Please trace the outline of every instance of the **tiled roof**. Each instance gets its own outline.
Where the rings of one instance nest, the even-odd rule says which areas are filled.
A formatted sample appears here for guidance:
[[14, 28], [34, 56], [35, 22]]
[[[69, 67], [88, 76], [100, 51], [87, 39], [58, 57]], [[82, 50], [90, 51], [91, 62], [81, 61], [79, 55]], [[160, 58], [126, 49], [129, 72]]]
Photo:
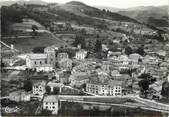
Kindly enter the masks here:
[[119, 85], [117, 86], [122, 85], [123, 81], [111, 80], [105, 79], [104, 81], [100, 81], [99, 78], [93, 78], [88, 82], [91, 84], [105, 85], [114, 86], [115, 86]]
[[30, 54], [28, 55], [30, 59], [46, 59], [47, 58], [47, 54]]
[[49, 96], [45, 96], [43, 102], [58, 102], [58, 96], [56, 95], [47, 95]]

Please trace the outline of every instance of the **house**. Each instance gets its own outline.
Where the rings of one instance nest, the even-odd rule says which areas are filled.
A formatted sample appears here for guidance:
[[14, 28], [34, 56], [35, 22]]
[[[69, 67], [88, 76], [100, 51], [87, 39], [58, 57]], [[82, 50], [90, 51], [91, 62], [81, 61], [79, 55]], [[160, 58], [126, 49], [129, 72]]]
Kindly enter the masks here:
[[63, 59], [68, 59], [69, 57], [68, 53], [62, 52], [60, 53], [58, 53], [57, 56], [57, 60], [59, 61]]
[[102, 61], [102, 63], [101, 68], [104, 72], [109, 73], [110, 71], [111, 62], [107, 61]]
[[69, 81], [71, 86], [79, 87], [79, 88], [83, 85], [87, 83], [89, 81], [89, 77], [87, 73], [83, 72], [81, 72], [79, 73], [72, 74], [69, 78]]
[[160, 50], [155, 53], [158, 55], [164, 57], [166, 56], [166, 51], [162, 50]]
[[72, 69], [72, 60], [68, 58], [65, 58], [59, 61], [59, 66], [61, 69], [70, 70]]
[[38, 95], [42, 95], [47, 91], [45, 90], [46, 82], [44, 81], [40, 81], [42, 82], [37, 81], [39, 82], [35, 82], [33, 85], [33, 94]]
[[48, 64], [46, 65], [44, 65], [36, 67], [36, 71], [39, 72], [43, 71], [44, 72], [50, 72], [54, 70], [53, 68], [54, 68], [52, 65]]
[[147, 67], [146, 72], [149, 73], [154, 77], [158, 78], [159, 79], [163, 79], [161, 78], [165, 77], [168, 71], [168, 70], [157, 69], [153, 68], [148, 68]]
[[24, 101], [30, 101], [30, 97], [31, 97], [30, 93], [27, 92], [23, 90], [19, 90], [9, 93], [9, 99], [12, 101], [20, 102], [22, 101], [26, 102]]
[[78, 65], [74, 67], [73, 68], [71, 72], [73, 74], [77, 72], [90, 72], [96, 69], [94, 68], [97, 66], [96, 62], [86, 61], [85, 61], [83, 62]]
[[118, 56], [122, 54], [122, 52], [120, 51], [114, 51], [116, 52], [112, 51], [109, 50], [107, 56], [107, 58], [111, 59], [113, 56]]
[[150, 62], [150, 64], [155, 63], [153, 64], [158, 64], [158, 62], [159, 62], [157, 58], [149, 55], [146, 55], [143, 59], [143, 63], [145, 64], [149, 64]]
[[106, 44], [102, 44], [101, 47], [102, 45], [102, 51], [106, 52], [106, 51], [110, 50], [109, 49]]
[[157, 81], [149, 86], [150, 90], [152, 94], [152, 96], [158, 97], [161, 98], [161, 94], [162, 86], [163, 81], [161, 80], [159, 81]]
[[169, 69], [167, 68], [169, 67], [167, 62], [163, 62], [159, 65], [160, 67], [160, 69], [165, 70]]
[[121, 96], [122, 94], [122, 81], [108, 80], [103, 81], [105, 82], [101, 82], [96, 78], [97, 79], [93, 79], [89, 81], [86, 85], [86, 91], [90, 93], [92, 93], [98, 95], [106, 95], [117, 96]]
[[143, 57], [140, 55], [136, 53], [131, 54], [129, 55], [130, 63], [132, 66], [136, 68], [137, 66], [138, 68], [138, 64], [141, 60], [142, 62]]
[[98, 71], [97, 74], [98, 74], [98, 78], [101, 80], [107, 79], [108, 78], [108, 74], [106, 72], [102, 71]]
[[69, 83], [69, 79], [70, 75], [69, 73], [63, 72], [64, 73], [60, 74], [59, 79], [60, 83], [64, 84], [68, 84]]
[[46, 65], [48, 65], [47, 58], [47, 54], [30, 54], [26, 56], [26, 66], [29, 68], [33, 68], [40, 67]]
[[117, 70], [113, 70], [115, 71], [111, 71], [111, 75], [113, 80], [122, 81], [130, 80], [130, 76], [126, 74], [119, 74], [121, 73]]
[[55, 91], [54, 90], [54, 87], [58, 87], [59, 88], [59, 92], [61, 92], [61, 91], [64, 86], [64, 84], [60, 83], [52, 82], [48, 82], [47, 85], [48, 86], [51, 88], [51, 92]]
[[76, 52], [75, 59], [80, 60], [84, 60], [87, 55], [87, 51], [83, 50], [80, 50]]
[[58, 104], [59, 106], [58, 102], [59, 104], [58, 99], [56, 95], [47, 95], [49, 96], [45, 96], [43, 100], [43, 108], [44, 110], [48, 110], [52, 111], [52, 114], [56, 114], [57, 116], [58, 110]]
[[142, 56], [136, 53], [131, 54], [129, 55], [129, 59], [134, 62], [138, 62], [138, 60], [144, 58]]

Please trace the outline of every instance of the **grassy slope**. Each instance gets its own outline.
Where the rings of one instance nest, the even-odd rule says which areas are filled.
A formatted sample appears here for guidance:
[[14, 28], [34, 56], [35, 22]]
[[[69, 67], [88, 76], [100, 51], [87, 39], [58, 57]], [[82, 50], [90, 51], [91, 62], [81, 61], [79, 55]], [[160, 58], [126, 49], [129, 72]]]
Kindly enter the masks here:
[[137, 7], [134, 9], [124, 11], [120, 11], [117, 13], [124, 15], [135, 19], [139, 21], [147, 23], [153, 25], [153, 26], [162, 27], [168, 26], [167, 20], [168, 12], [167, 10], [168, 8], [167, 4], [166, 6], [153, 7], [149, 6], [151, 7], [143, 7], [141, 10], [138, 8]]
[[58, 46], [64, 45], [64, 42], [59, 39], [60, 38], [55, 37], [51, 34], [47, 33], [42, 33], [44, 34], [40, 34], [40, 36], [36, 36], [35, 38], [23, 38], [13, 39], [15, 40], [11, 39], [8, 39], [2, 40], [6, 43], [10, 45], [10, 44], [14, 44], [14, 47], [19, 50], [26, 52], [30, 52], [34, 47], [38, 47], [41, 46], [39, 47], [45, 46], [45, 47], [47, 46], [54, 45], [54, 44]]

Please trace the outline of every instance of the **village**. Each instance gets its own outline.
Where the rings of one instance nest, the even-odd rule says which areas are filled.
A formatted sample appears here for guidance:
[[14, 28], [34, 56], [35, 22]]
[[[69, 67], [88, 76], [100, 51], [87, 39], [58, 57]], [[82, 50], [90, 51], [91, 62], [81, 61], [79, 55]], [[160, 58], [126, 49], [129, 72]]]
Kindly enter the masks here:
[[[1, 90], [1, 106], [4, 107], [1, 112], [5, 115], [11, 113], [5, 113], [5, 107], [9, 105], [16, 106], [23, 110], [28, 114], [35, 115], [47, 113], [51, 113], [56, 116], [61, 105], [59, 101], [60, 100], [78, 101], [87, 99], [93, 101], [86, 101], [89, 102], [94, 101], [93, 96], [97, 101], [97, 96], [100, 103], [106, 103], [105, 98], [113, 99], [109, 103], [114, 99], [121, 100], [124, 98], [129, 98], [133, 99], [137, 98], [141, 100], [139, 107], [143, 104], [141, 102], [152, 101], [151, 103], [155, 105], [164, 105], [165, 109], [162, 109], [167, 112], [169, 108], [169, 91], [169, 75], [168, 71], [169, 69], [168, 42], [168, 34], [164, 34], [160, 35], [160, 39], [163, 38], [164, 43], [156, 39], [151, 39], [148, 37], [159, 37], [158, 32], [151, 29], [143, 25], [125, 22], [110, 22], [109, 31], [93, 29], [93, 28], [72, 24], [68, 22], [52, 22], [48, 28], [44, 30], [39, 29], [35, 27], [26, 31], [29, 32], [33, 32], [36, 36], [41, 33], [47, 32], [52, 34], [57, 37], [61, 38], [68, 43], [59, 46], [54, 44], [46, 47], [35, 47], [33, 51], [18, 53], [18, 49], [15, 49], [15, 44], [8, 45], [1, 41], [1, 44], [4, 45], [13, 52], [17, 54], [11, 57], [11, 54], [7, 57], [1, 57]], [[26, 22], [32, 21], [32, 19], [24, 18], [23, 21]], [[72, 32], [76, 34], [75, 36], [68, 35]], [[3, 50], [6, 55], [9, 50]], [[106, 32], [106, 37], [101, 35]], [[139, 39], [135, 39], [134, 33]], [[88, 37], [92, 37], [95, 39], [91, 40]], [[28, 109], [28, 105], [32, 108], [33, 109]], [[152, 106], [152, 108], [159, 109]]]
[[[26, 81], [19, 81], [19, 86], [13, 91], [8, 94], [9, 100], [19, 102], [25, 102], [33, 100], [43, 100], [43, 108], [48, 110], [55, 111], [57, 103], [50, 103], [51, 101], [55, 102], [53, 99], [49, 100], [48, 98], [53, 98], [57, 95], [78, 95], [109, 96], [113, 96], [117, 97], [131, 95], [139, 95], [142, 97], [150, 99], [159, 100], [164, 96], [168, 96], [165, 91], [162, 93], [164, 82], [169, 84], [168, 67], [167, 60], [165, 51], [149, 52], [149, 51], [143, 56], [137, 53], [133, 53], [128, 55], [125, 54], [125, 50], [120, 50], [116, 52], [111, 51], [103, 44], [101, 45], [102, 51], [107, 54], [103, 59], [91, 58], [88, 51], [81, 48], [81, 43], [76, 47], [63, 47], [59, 48], [54, 46], [47, 47], [44, 49], [44, 53], [31, 53], [24, 56], [19, 56], [26, 61], [26, 64], [22, 67], [28, 76]], [[74, 56], [71, 55], [71, 51], [75, 52]]]

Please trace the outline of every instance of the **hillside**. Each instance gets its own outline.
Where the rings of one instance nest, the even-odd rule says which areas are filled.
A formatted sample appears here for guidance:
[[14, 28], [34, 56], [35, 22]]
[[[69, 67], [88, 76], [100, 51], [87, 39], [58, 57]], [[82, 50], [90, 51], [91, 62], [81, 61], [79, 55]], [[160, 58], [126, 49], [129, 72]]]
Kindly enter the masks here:
[[[121, 22], [128, 22], [128, 24], [132, 26], [133, 24], [137, 25], [141, 25], [136, 22], [138, 21], [133, 19], [126, 16], [121, 15], [117, 13], [113, 13], [109, 11], [103, 10], [97, 9], [99, 8], [92, 7], [80, 2], [79, 2], [74, 1], [63, 4], [59, 4], [37, 5], [20, 5], [16, 4], [9, 6], [3, 6], [1, 10], [2, 20], [2, 36], [8, 36], [15, 37], [11, 39], [9, 38], [1, 38], [3, 39], [1, 40], [10, 45], [10, 44], [14, 44], [17, 49], [21, 49], [21, 48], [25, 51], [29, 51], [38, 46], [49, 46], [54, 44], [59, 45], [63, 45], [67, 44], [67, 42], [63, 40], [58, 38], [48, 31], [44, 31], [47, 33], [41, 33], [38, 35], [34, 35], [33, 31], [31, 30], [32, 26], [32, 23], [28, 23], [30, 24], [29, 26], [23, 22], [23, 19], [31, 19], [30, 21], [34, 20], [35, 21], [40, 24], [41, 28], [39, 26], [38, 29], [41, 30], [45, 30], [48, 29], [49, 31], [54, 23], [63, 22], [67, 22], [71, 24], [72, 26], [74, 25], [80, 27], [86, 27], [94, 29], [98, 29], [98, 31], [105, 31], [104, 35], [108, 35], [108, 33], [107, 32], [113, 29], [117, 29], [119, 27], [125, 30], [115, 30], [118, 32], [123, 32], [127, 33], [126, 30]], [[73, 29], [70, 31], [67, 32], [69, 33], [78, 33], [78, 29]], [[15, 33], [15, 31], [11, 31], [11, 29], [21, 29], [21, 32]], [[25, 38], [20, 37], [25, 35], [29, 35], [29, 37]], [[30, 32], [26, 32], [27, 28], [32, 31]], [[146, 31], [150, 29], [145, 28], [145, 32]], [[131, 30], [129, 26], [128, 31], [130, 31]], [[93, 32], [91, 31], [87, 31], [91, 33]], [[57, 34], [59, 32], [53, 32]], [[64, 29], [63, 33], [66, 32]], [[41, 9], [44, 8], [44, 10]]]
[[167, 5], [165, 6], [161, 6], [157, 7], [151, 6], [144, 7], [144, 6], [137, 7], [121, 10], [123, 11], [118, 11], [119, 14], [127, 16], [135, 19], [141, 22], [146, 22], [144, 23], [150, 24], [157, 27], [167, 27], [169, 26], [168, 21], [168, 7]]
[[59, 14], [59, 16], [66, 15], [62, 13], [67, 13], [68, 17], [67, 15], [68, 20], [72, 20], [70, 19], [74, 18], [68, 15], [71, 14], [76, 17], [81, 17], [80, 19], [84, 20], [83, 19], [83, 17], [94, 20], [97, 20], [93, 18], [99, 18], [112, 20], [119, 21], [134, 22], [136, 23], [137, 21], [133, 19], [126, 16], [121, 15], [117, 13], [113, 13], [109, 11], [100, 10], [100, 9], [93, 7], [87, 5], [81, 2], [71, 1], [73, 2], [70, 2], [56, 6], [55, 8], [50, 10], [52, 13]]

